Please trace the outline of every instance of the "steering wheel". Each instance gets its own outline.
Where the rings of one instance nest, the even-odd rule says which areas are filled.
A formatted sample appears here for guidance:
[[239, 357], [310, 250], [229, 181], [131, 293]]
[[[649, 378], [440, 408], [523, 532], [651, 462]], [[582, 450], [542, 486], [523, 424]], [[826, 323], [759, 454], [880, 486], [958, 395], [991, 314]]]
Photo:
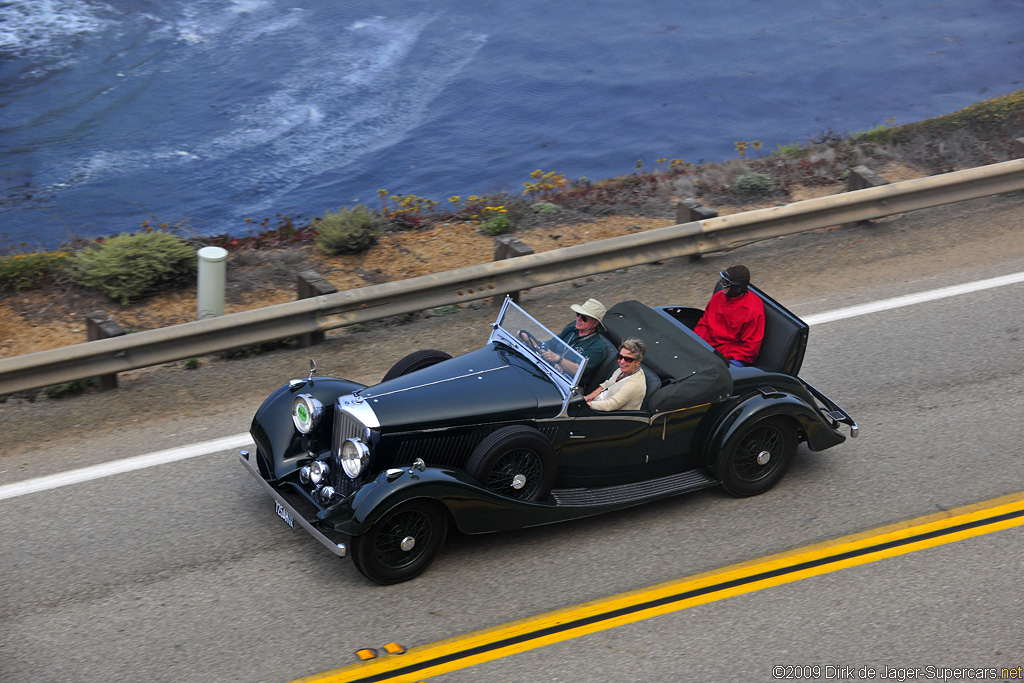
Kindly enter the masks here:
[[531, 333], [527, 330], [521, 329], [518, 334], [521, 339], [524, 335], [526, 337], [526, 341], [533, 351], [537, 351], [543, 348], [543, 344]]

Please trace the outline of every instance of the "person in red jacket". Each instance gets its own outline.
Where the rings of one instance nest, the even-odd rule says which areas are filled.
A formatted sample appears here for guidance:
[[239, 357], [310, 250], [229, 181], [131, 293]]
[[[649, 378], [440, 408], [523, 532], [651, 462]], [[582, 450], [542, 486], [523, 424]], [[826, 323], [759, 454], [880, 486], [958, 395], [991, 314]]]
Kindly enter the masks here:
[[721, 290], [713, 294], [701, 318], [694, 329], [697, 334], [714, 347], [734, 365], [741, 366], [752, 364], [757, 358], [764, 335], [765, 318], [763, 301], [755, 294], [748, 291], [750, 272], [744, 265], [733, 265], [720, 273]]

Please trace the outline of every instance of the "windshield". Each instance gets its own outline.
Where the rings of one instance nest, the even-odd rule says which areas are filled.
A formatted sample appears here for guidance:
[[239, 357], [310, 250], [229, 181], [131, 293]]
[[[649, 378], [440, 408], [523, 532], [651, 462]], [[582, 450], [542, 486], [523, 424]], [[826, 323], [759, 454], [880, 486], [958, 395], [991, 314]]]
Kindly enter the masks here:
[[586, 359], [579, 353], [516, 305], [507, 297], [494, 327], [490, 341], [498, 341], [514, 348], [533, 363], [553, 380], [567, 399], [576, 386], [585, 366]]

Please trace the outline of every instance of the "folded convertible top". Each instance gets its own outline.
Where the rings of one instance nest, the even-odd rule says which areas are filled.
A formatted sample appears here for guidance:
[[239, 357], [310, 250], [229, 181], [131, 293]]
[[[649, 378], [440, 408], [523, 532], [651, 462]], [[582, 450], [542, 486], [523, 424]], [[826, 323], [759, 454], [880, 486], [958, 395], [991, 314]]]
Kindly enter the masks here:
[[649, 401], [649, 409], [655, 412], [669, 411], [723, 399], [732, 392], [732, 378], [726, 361], [712, 350], [685, 326], [677, 325], [648, 306], [633, 299], [615, 304], [607, 313], [603, 321], [609, 337], [616, 345], [628, 337], [638, 337], [646, 343], [647, 351], [643, 364], [659, 376], [663, 383]]

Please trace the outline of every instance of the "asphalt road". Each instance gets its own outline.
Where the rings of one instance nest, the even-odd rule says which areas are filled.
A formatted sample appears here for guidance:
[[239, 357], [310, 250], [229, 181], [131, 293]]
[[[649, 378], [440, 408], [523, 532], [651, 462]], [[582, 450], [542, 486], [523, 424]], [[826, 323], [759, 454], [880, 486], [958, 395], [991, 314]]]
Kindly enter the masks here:
[[[452, 536], [428, 573], [409, 583], [384, 588], [367, 583], [348, 560], [337, 560], [304, 533], [288, 529], [230, 451], [0, 500], [0, 681], [287, 681], [350, 664], [357, 649], [395, 642], [411, 647], [888, 524], [1024, 490], [1024, 467], [1017, 436], [1024, 408], [1023, 284], [1019, 284], [813, 326], [802, 376], [853, 413], [863, 435], [818, 455], [802, 449], [784, 481], [766, 495], [737, 501], [714, 489], [580, 522], [481, 537]], [[436, 677], [443, 681], [546, 681], [773, 680], [772, 667], [813, 665], [861, 668], [955, 667], [1024, 666], [1024, 638], [1020, 632], [1023, 529], [1018, 527], [683, 610]], [[311, 354], [324, 372], [374, 382], [400, 355], [425, 346], [459, 353], [482, 344], [495, 309], [485, 308], [408, 324], [337, 335], [315, 350], [274, 353], [246, 361], [208, 361], [196, 372], [175, 365], [130, 373], [117, 391], [66, 400], [0, 404], [0, 485], [242, 432], [263, 395], [290, 377], [303, 375]], [[1024, 270], [1023, 196], [1015, 195], [909, 214], [874, 224], [761, 243], [694, 263], [664, 263], [527, 293], [523, 305], [551, 327], [569, 318], [567, 304], [588, 298], [702, 305], [719, 269], [737, 261], [749, 265], [758, 284], [801, 316]]]

